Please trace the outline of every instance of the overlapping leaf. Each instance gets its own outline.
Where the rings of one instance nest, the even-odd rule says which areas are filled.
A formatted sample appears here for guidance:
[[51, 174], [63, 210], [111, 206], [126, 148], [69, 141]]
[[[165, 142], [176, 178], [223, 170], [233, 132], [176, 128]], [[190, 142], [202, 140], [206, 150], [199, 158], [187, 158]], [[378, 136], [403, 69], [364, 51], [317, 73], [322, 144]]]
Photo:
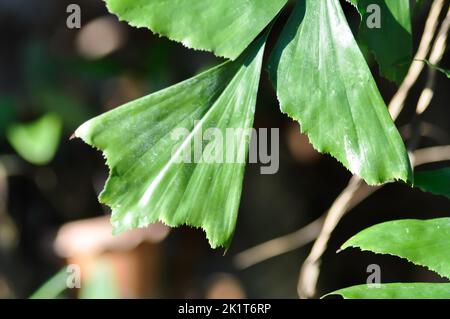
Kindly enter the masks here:
[[355, 41], [341, 8], [338, 0], [308, 0], [299, 1], [282, 34], [271, 60], [269, 69], [276, 88], [282, 111], [301, 123], [302, 130], [307, 133], [314, 147], [319, 151], [329, 153], [343, 163], [351, 172], [360, 176], [369, 184], [377, 184], [394, 180], [409, 180], [411, 172], [410, 163], [402, 140], [389, 114], [368, 67]]
[[378, 286], [368, 285], [360, 285], [342, 289], [331, 293], [327, 295], [340, 295], [346, 299], [450, 299], [450, 283], [393, 283], [389, 284], [382, 284]]
[[429, 171], [417, 172], [416, 171], [414, 179], [414, 185], [423, 191], [432, 193], [438, 195], [442, 195], [450, 198], [450, 168], [445, 168], [441, 169]]
[[[373, 53], [380, 67], [380, 73], [387, 78], [399, 84], [400, 84], [407, 72], [412, 59], [412, 35], [410, 0], [347, 0], [357, 7], [362, 19], [359, 34], [360, 40], [368, 46]], [[375, 24], [377, 17], [379, 13], [379, 25]]]
[[[223, 153], [248, 154], [248, 136], [245, 130], [252, 127], [265, 39], [260, 39], [253, 45], [236, 62], [228, 62], [177, 85], [127, 104], [82, 124], [75, 134], [89, 144], [103, 151], [110, 169], [110, 176], [99, 200], [113, 208], [112, 223], [116, 233], [137, 227], [142, 227], [159, 220], [171, 226], [186, 224], [204, 229], [212, 247], [228, 246], [234, 231], [241, 193], [245, 162], [209, 163], [196, 157], [198, 149], [194, 143], [200, 139], [201, 152], [219, 145], [224, 145]], [[227, 128], [237, 128], [233, 144], [217, 144], [219, 139], [202, 136], [210, 128], [214, 128], [224, 135]], [[172, 135], [180, 128], [190, 133], [179, 138]], [[193, 163], [180, 161], [187, 154]]]
[[239, 56], [245, 49], [272, 20], [288, 1], [286, 0], [171, 0], [106, 0], [108, 9], [122, 20], [127, 21], [130, 25], [138, 27], [146, 27], [159, 34], [179, 42], [190, 48], [212, 51], [216, 54], [233, 60]]
[[426, 267], [445, 277], [450, 278], [450, 218], [441, 218], [429, 220], [400, 220], [383, 223], [368, 228], [359, 233], [346, 242], [342, 247], [342, 249], [353, 247], [374, 252], [375, 253], [394, 255], [406, 259], [412, 263]]

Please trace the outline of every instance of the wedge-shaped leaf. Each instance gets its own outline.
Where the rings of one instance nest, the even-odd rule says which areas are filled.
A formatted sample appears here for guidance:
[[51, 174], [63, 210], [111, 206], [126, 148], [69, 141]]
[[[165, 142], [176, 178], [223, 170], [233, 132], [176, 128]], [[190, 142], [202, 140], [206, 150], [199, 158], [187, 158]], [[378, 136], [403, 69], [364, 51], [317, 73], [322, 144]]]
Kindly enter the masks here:
[[[75, 134], [89, 144], [103, 151], [110, 169], [110, 176], [99, 200], [112, 208], [112, 222], [115, 234], [136, 227], [144, 227], [158, 220], [171, 226], [188, 225], [203, 228], [212, 247], [228, 246], [235, 227], [241, 192], [248, 144], [247, 130], [252, 128], [265, 39], [260, 39], [253, 45], [236, 62], [228, 62], [172, 87], [129, 103], [82, 124]], [[230, 129], [235, 129], [230, 139], [222, 139]], [[228, 154], [244, 154], [244, 159], [240, 161], [236, 155], [234, 159]], [[207, 151], [211, 156], [209, 160], [205, 160]], [[214, 157], [218, 154], [227, 154], [221, 157]]]
[[438, 195], [442, 195], [450, 198], [450, 168], [444, 168], [442, 169], [434, 170], [430, 171], [416, 172], [414, 179], [414, 185], [420, 189], [425, 192], [429, 192]]
[[282, 34], [279, 42], [271, 58], [269, 69], [276, 88], [282, 111], [301, 123], [302, 130], [307, 133], [313, 146], [321, 152], [329, 153], [343, 163], [351, 172], [360, 176], [369, 184], [377, 184], [394, 180], [408, 180], [411, 173], [410, 163], [402, 140], [389, 114], [368, 67], [355, 41], [341, 8], [338, 0], [308, 0], [299, 1]]
[[136, 27], [145, 27], [161, 35], [182, 43], [189, 48], [212, 51], [217, 55], [235, 60], [258, 35], [273, 19], [284, 6], [288, 0], [172, 0], [106, 0], [107, 6], [110, 12], [115, 14], [121, 19]]
[[440, 218], [429, 220], [400, 220], [383, 223], [367, 228], [350, 239], [342, 246], [342, 250], [351, 247], [358, 248], [376, 253], [394, 255], [406, 259], [412, 263], [426, 267], [445, 277], [450, 278], [450, 218]]
[[357, 7], [362, 19], [359, 32], [359, 37], [362, 42], [366, 44], [373, 53], [380, 67], [380, 74], [398, 84], [400, 84], [407, 72], [412, 59], [412, 34], [410, 0], [347, 0]]
[[325, 296], [336, 295], [340, 295], [346, 299], [450, 299], [450, 283], [391, 283], [389, 284], [380, 284], [379, 286], [369, 285], [360, 285], [342, 289], [331, 293]]

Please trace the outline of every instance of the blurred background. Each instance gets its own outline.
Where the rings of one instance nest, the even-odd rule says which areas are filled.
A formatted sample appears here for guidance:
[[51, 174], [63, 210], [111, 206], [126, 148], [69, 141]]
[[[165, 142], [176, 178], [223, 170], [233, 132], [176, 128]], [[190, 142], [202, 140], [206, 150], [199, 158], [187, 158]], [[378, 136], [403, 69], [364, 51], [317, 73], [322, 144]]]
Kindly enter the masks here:
[[[107, 177], [107, 169], [101, 154], [78, 140], [70, 140], [72, 133], [84, 121], [129, 101], [177, 83], [221, 62], [211, 54], [187, 49], [180, 44], [155, 36], [149, 30], [132, 28], [109, 15], [102, 0], [0, 0], [0, 298], [28, 298], [34, 291], [68, 264], [80, 265], [82, 288], [65, 290], [61, 296], [69, 298], [138, 298], [142, 297], [201, 298], [297, 298], [296, 288], [300, 267], [312, 244], [249, 267], [244, 267], [236, 258], [240, 252], [273, 238], [293, 232], [322, 215], [347, 183], [350, 174], [330, 156], [316, 154], [295, 123], [280, 113], [274, 92], [267, 78], [267, 73], [263, 73], [258, 100], [255, 127], [280, 128], [280, 171], [274, 175], [260, 175], [258, 164], [248, 164], [236, 232], [229, 251], [210, 249], [203, 232], [185, 227], [171, 230], [160, 224], [112, 238], [108, 219], [109, 209], [99, 204], [97, 198]], [[346, 215], [335, 231], [323, 260], [317, 296], [345, 286], [366, 283], [368, 264], [380, 264], [382, 282], [405, 281], [440, 281], [439, 276], [394, 257], [351, 251], [335, 254], [340, 244], [358, 231], [374, 223], [401, 218], [432, 218], [450, 215], [450, 203], [446, 198], [429, 195], [398, 183], [384, 187]], [[421, 147], [450, 144], [450, 117], [448, 79], [438, 75], [435, 98], [424, 116], [429, 134], [422, 139]], [[408, 132], [404, 125], [410, 120], [425, 80], [423, 75], [407, 100], [407, 105], [398, 122], [402, 133]], [[423, 1], [423, 5], [415, 10], [413, 24], [415, 49], [423, 28], [430, 1]], [[392, 83], [379, 77], [376, 64], [367, 56], [385, 101], [389, 101], [397, 89]], [[73, 2], [81, 7], [81, 29], [70, 29], [66, 26], [67, 6]], [[360, 17], [351, 6], [343, 3], [350, 24], [356, 31]], [[290, 10], [282, 14], [269, 41], [269, 52]], [[441, 66], [449, 69], [448, 57]]]

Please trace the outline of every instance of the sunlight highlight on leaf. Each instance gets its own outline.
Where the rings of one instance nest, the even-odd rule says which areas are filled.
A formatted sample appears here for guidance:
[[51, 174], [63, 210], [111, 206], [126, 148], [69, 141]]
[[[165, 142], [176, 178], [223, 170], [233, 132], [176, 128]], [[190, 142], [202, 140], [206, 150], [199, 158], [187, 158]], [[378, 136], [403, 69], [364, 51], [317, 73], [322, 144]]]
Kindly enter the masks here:
[[318, 151], [330, 154], [344, 164], [351, 172], [360, 176], [370, 185], [397, 180], [410, 181], [412, 174], [408, 156], [403, 142], [391, 118], [363, 56], [351, 32], [338, 0], [305, 0], [298, 3], [284, 30], [272, 56], [269, 67], [270, 74], [276, 88], [282, 111], [300, 123], [302, 131], [308, 134], [310, 141]]
[[[115, 234], [137, 227], [144, 227], [159, 220], [170, 226], [188, 225], [204, 229], [212, 247], [228, 247], [234, 231], [240, 199], [246, 159], [241, 162], [220, 163], [198, 162], [178, 162], [179, 155], [196, 157], [196, 148], [191, 146], [201, 132], [213, 127], [225, 135], [228, 128], [242, 129], [234, 136], [236, 143], [224, 146], [235, 154], [248, 154], [249, 142], [244, 132], [252, 127], [265, 42], [264, 37], [257, 40], [236, 62], [228, 62], [181, 83], [124, 105], [87, 122], [76, 131], [76, 136], [81, 138], [87, 143], [103, 151], [111, 173], [99, 200], [112, 208], [112, 222]], [[202, 141], [204, 151], [213, 146], [214, 141]], [[174, 139], [173, 132], [182, 129], [188, 133]]]

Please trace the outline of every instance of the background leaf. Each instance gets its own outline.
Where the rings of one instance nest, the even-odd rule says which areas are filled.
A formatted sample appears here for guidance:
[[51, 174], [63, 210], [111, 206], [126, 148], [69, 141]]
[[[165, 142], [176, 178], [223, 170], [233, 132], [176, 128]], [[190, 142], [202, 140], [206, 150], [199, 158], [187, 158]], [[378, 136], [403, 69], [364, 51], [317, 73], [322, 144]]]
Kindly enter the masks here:
[[[360, 40], [366, 44], [374, 54], [375, 58], [379, 64], [381, 75], [394, 82], [400, 84], [405, 76], [412, 60], [412, 33], [410, 4], [409, 0], [348, 0], [357, 7], [362, 19], [360, 26], [359, 35]], [[372, 12], [367, 12], [368, 5], [378, 5], [380, 9], [381, 19], [381, 28], [369, 28], [367, 21]]]
[[450, 299], [450, 283], [391, 283], [389, 284], [382, 284], [378, 287], [373, 287], [366, 285], [360, 285], [342, 289], [336, 291], [326, 295], [326, 296], [335, 295], [340, 295], [346, 299]]
[[387, 222], [370, 227], [357, 234], [347, 241], [341, 248], [344, 249], [351, 247], [359, 248], [364, 251], [367, 250], [376, 253], [394, 255], [406, 259], [412, 263], [426, 267], [445, 277], [450, 278], [450, 218], [441, 218], [429, 220], [400, 220]]
[[79, 299], [120, 299], [120, 290], [118, 282], [115, 274], [114, 263], [109, 260], [105, 258], [106, 259], [101, 259], [98, 263], [94, 264], [90, 270], [90, 276], [83, 281], [79, 293]]
[[414, 182], [414, 186], [417, 187], [423, 191], [432, 193], [438, 195], [442, 195], [450, 198], [450, 168], [442, 168], [444, 169], [433, 170], [431, 171], [415, 172]]
[[7, 131], [7, 138], [9, 142], [19, 155], [31, 163], [38, 165], [44, 165], [51, 161], [55, 154], [60, 140], [62, 128], [62, 121], [57, 115], [49, 113], [43, 116], [34, 122], [28, 123], [15, 124], [9, 127]]
[[55, 299], [61, 296], [61, 295], [67, 288], [67, 279], [68, 275], [66, 267], [65, 266], [49, 279], [30, 296], [30, 299]]
[[[224, 152], [248, 154], [248, 143], [244, 130], [252, 127], [265, 40], [261, 38], [236, 62], [228, 62], [177, 85], [127, 104], [84, 123], [75, 134], [89, 144], [104, 151], [111, 174], [99, 199], [113, 209], [112, 222], [115, 233], [138, 227], [144, 227], [158, 220], [174, 227], [186, 224], [204, 229], [212, 247], [228, 246], [234, 231], [241, 193], [245, 162], [239, 163], [177, 163], [171, 151], [177, 147], [179, 155], [187, 151], [190, 155], [195, 152], [194, 147], [188, 148], [201, 132], [213, 127], [219, 129], [224, 137], [226, 128], [240, 128], [242, 132], [234, 136], [236, 143], [226, 144]], [[190, 133], [179, 142], [170, 135], [178, 128], [186, 128]], [[214, 141], [203, 142], [203, 150]]]
[[409, 160], [402, 140], [389, 114], [368, 67], [354, 39], [341, 8], [338, 0], [305, 0], [298, 3], [283, 32], [271, 59], [269, 70], [275, 84], [282, 111], [301, 123], [302, 132], [307, 133], [311, 142], [318, 151], [329, 153], [343, 163], [351, 172], [360, 176], [369, 184], [377, 184], [398, 179], [405, 181], [409, 179], [411, 172]]
[[190, 48], [212, 51], [217, 55], [235, 60], [271, 21], [288, 1], [286, 0], [174, 0], [169, 1], [153, 0], [106, 0], [107, 6], [110, 12], [116, 14], [121, 19], [136, 27], [145, 27], [159, 34], [179, 42]]

